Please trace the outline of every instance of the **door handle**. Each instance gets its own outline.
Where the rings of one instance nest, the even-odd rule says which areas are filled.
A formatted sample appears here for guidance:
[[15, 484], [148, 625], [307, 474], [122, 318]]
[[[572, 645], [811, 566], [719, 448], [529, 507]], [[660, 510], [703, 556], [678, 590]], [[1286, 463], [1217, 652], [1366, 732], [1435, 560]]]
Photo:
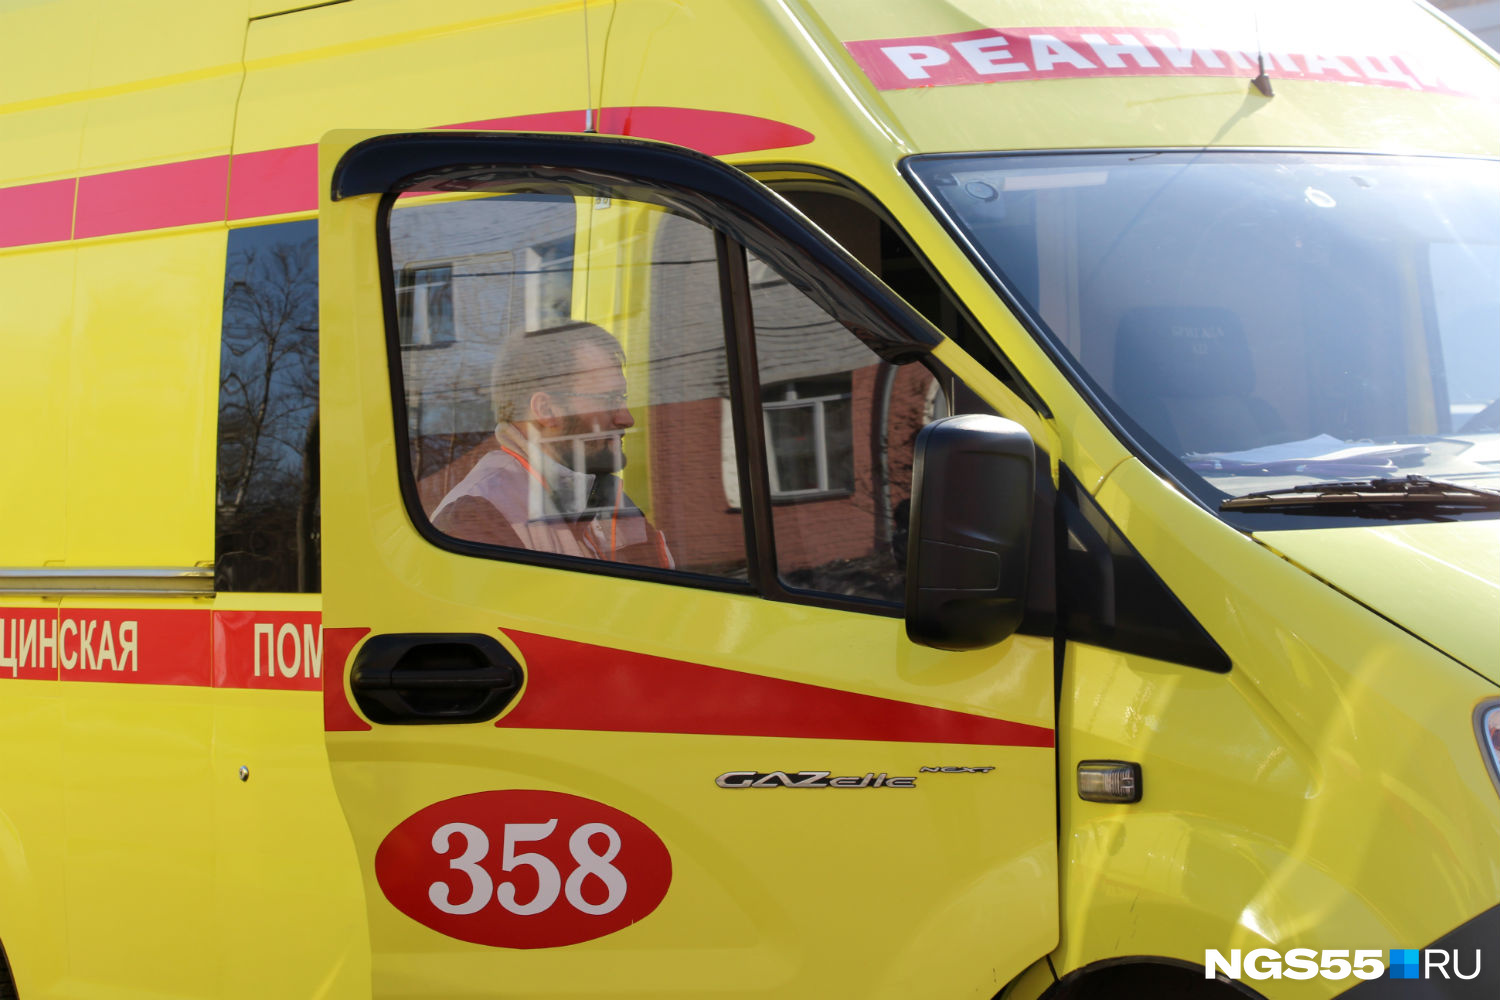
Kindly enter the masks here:
[[524, 673], [517, 659], [494, 637], [478, 634], [407, 633], [377, 635], [366, 642], [356, 655], [351, 669], [350, 686], [357, 705], [372, 722], [391, 725], [448, 724], [484, 722], [495, 718], [520, 690]]

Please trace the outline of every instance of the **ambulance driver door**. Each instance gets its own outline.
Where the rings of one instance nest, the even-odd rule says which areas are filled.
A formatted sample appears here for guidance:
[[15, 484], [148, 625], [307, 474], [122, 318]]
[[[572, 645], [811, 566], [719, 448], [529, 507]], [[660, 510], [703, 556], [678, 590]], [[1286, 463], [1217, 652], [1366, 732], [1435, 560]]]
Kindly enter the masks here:
[[1051, 639], [1017, 635], [987, 649], [947, 653], [908, 640], [903, 617], [905, 536], [917, 431], [948, 412], [942, 337], [790, 207], [737, 170], [683, 149], [621, 138], [448, 133], [377, 136], [334, 133], [322, 145], [322, 461], [328, 746], [336, 785], [364, 867], [377, 995], [961, 996], [996, 987], [1051, 948], [1057, 937]]

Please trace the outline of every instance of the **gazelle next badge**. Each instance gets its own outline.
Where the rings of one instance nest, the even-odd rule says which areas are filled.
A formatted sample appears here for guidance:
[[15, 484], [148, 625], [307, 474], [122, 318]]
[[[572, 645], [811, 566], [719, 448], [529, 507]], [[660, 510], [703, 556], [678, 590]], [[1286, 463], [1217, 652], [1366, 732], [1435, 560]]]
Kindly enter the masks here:
[[[868, 772], [863, 775], [834, 776], [831, 771], [783, 771], [763, 772], [746, 770], [725, 772], [715, 779], [716, 786], [727, 789], [760, 788], [916, 788], [917, 776], [891, 776], [886, 772]], [[922, 766], [919, 773], [961, 773], [984, 774], [994, 770], [994, 766]]]
[[890, 776], [885, 772], [876, 773], [868, 772], [861, 776], [833, 776], [831, 771], [778, 771], [768, 772], [746, 771], [731, 771], [720, 775], [714, 781], [719, 787], [729, 789], [754, 788], [915, 788], [916, 776]]

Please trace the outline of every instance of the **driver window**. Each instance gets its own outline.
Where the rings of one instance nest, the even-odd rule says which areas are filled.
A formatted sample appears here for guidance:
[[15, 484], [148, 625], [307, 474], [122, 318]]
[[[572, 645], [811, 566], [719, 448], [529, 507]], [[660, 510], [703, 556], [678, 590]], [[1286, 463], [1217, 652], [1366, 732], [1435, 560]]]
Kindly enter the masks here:
[[401, 205], [389, 217], [395, 308], [410, 466], [421, 515], [440, 536], [502, 556], [519, 552], [745, 580], [744, 515], [725, 500], [723, 469], [736, 463], [730, 417], [725, 341], [713, 231], [658, 206], [630, 200], [525, 194]]

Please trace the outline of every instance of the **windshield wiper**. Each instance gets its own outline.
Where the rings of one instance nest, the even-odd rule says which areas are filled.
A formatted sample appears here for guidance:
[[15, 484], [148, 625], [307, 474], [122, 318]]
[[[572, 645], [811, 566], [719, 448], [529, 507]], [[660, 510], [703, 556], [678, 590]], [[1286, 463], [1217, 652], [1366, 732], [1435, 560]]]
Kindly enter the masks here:
[[1320, 505], [1343, 506], [1399, 506], [1411, 508], [1459, 507], [1475, 509], [1500, 509], [1500, 491], [1467, 486], [1431, 479], [1417, 474], [1399, 478], [1379, 478], [1355, 481], [1335, 481], [1300, 485], [1283, 489], [1251, 493], [1227, 499], [1220, 504], [1220, 510], [1279, 509]]

